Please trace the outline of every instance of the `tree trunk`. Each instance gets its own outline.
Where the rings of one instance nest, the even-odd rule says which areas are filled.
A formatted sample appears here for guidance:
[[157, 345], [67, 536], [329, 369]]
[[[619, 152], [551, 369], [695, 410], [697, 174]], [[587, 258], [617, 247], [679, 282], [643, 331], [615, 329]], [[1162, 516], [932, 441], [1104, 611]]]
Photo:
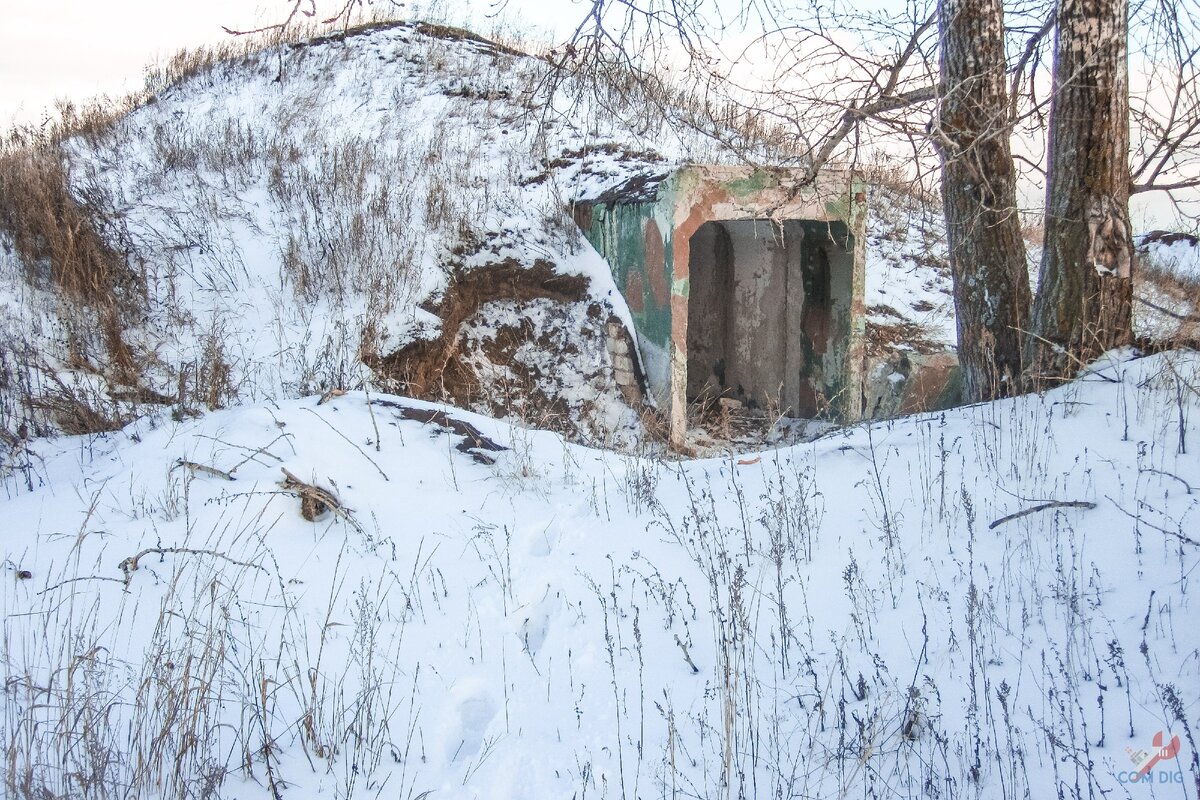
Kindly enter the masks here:
[[1033, 389], [1070, 376], [1080, 367], [1108, 349], [1132, 342], [1132, 281], [1133, 247], [1128, 212], [1129, 190], [1129, 110], [1127, 60], [1128, 0], [1059, 0], [1057, 17], [1044, 245], [1039, 284], [1026, 351], [1027, 376]]
[[939, 118], [935, 138], [942, 161], [942, 191], [957, 314], [958, 353], [963, 375], [964, 399], [971, 402], [1013, 394], [1022, 373], [1021, 334], [1029, 313], [1030, 293], [1025, 251], [1016, 204], [1016, 173], [1011, 155], [1002, 0], [942, 0], [939, 13], [941, 60]]

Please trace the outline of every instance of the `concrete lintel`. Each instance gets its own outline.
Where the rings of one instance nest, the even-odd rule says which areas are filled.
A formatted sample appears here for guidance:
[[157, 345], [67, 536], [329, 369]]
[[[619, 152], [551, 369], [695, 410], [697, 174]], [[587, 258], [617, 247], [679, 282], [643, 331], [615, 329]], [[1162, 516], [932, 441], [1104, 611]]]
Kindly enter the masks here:
[[674, 177], [676, 227], [684, 225], [699, 205], [703, 207], [704, 221], [718, 221], [755, 218], [779, 220], [796, 219], [823, 221], [842, 221], [854, 228], [853, 212], [856, 198], [863, 188], [861, 182], [852, 171], [822, 171], [814, 181], [802, 186], [804, 171], [796, 169], [759, 169], [743, 166], [707, 165], [688, 165], [680, 168]]

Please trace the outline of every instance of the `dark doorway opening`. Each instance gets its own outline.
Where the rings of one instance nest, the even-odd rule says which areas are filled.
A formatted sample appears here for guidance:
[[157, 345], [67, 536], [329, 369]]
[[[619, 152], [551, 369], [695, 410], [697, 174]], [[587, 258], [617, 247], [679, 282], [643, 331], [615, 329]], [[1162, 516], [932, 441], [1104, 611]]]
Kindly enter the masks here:
[[763, 408], [794, 417], [817, 417], [829, 408], [834, 361], [845, 354], [849, 331], [840, 332], [838, 306], [848, 306], [852, 276], [852, 249], [844, 224], [789, 219], [781, 225], [767, 220], [736, 220], [704, 223], [690, 239], [688, 326], [687, 394], [690, 401], [730, 396], [752, 408]]

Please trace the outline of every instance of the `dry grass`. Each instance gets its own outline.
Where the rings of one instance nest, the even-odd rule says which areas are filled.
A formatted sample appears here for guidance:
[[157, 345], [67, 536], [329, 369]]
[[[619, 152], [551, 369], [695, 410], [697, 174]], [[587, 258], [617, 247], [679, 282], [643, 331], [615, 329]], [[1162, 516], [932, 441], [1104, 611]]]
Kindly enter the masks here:
[[0, 367], [6, 384], [17, 384], [24, 409], [0, 408], [0, 423], [11, 430], [23, 426], [36, 434], [54, 428], [69, 433], [92, 433], [121, 427], [128, 419], [115, 401], [98, 391], [90, 376], [100, 376], [115, 385], [138, 387], [140, 380], [140, 364], [123, 333], [141, 313], [143, 290], [140, 277], [111, 243], [122, 241], [122, 233], [100, 209], [104, 200], [93, 186], [81, 196], [73, 192], [63, 142], [67, 136], [98, 137], [124, 109], [116, 104], [94, 104], [81, 110], [62, 104], [58, 121], [37, 132], [29, 129], [14, 132], [0, 147], [0, 233], [23, 268], [27, 286], [59, 295], [59, 352], [55, 359], [70, 372], [62, 374], [47, 361], [47, 348], [34, 331], [7, 332], [2, 343], [6, 355]]
[[[126, 383], [136, 377], [132, 355], [120, 336], [123, 320], [140, 296], [138, 281], [120, 254], [110, 246], [98, 228], [107, 222], [98, 213], [98, 209], [78, 200], [71, 192], [65, 159], [57, 132], [24, 143], [0, 148], [0, 231], [9, 237], [31, 283], [51, 282], [73, 300], [96, 310], [111, 363]], [[99, 114], [86, 116], [88, 131], [103, 123]], [[73, 359], [86, 360], [85, 353], [72, 353]]]
[[[406, 59], [414, 76], [456, 99], [433, 130], [404, 138], [369, 132], [337, 137], [315, 130], [334, 103], [316, 87], [289, 84], [294, 99], [255, 124], [216, 113], [183, 127], [167, 114], [140, 113], [128, 129], [119, 122], [129, 110], [163, 101], [185, 81], [216, 87], [238, 70], [259, 80], [328, 58], [322, 69], [338, 69], [349, 52], [335, 43], [401, 23], [368, 20], [334, 32], [300, 25], [187, 50], [148, 70], [143, 93], [78, 109], [66, 106], [48, 130], [16, 132], [0, 157], [0, 241], [8, 234], [28, 284], [50, 290], [42, 316], [55, 331], [6, 336], [10, 353], [48, 351], [42, 363], [9, 360], [3, 365], [11, 386], [47, 386], [49, 391], [22, 390], [24, 409], [0, 410], [0, 428], [84, 431], [119, 424], [138, 409], [112, 402], [111, 392], [64, 393], [53, 370], [76, 370], [120, 389], [123, 396], [192, 408], [366, 385], [372, 374], [363, 364], [380, 363], [397, 351], [397, 320], [423, 298], [414, 296], [421, 274], [455, 267], [491, 236], [497, 248], [506, 246], [505, 231], [491, 230], [497, 209], [520, 206], [553, 239], [577, 245], [579, 233], [554, 196], [531, 208], [520, 182], [546, 145], [542, 138], [495, 155], [474, 132], [505, 128], [545, 134], [530, 114], [543, 106], [551, 68], [542, 60], [519, 58], [519, 33], [493, 32], [491, 43], [460, 29], [420, 22]], [[602, 115], [611, 112], [647, 141], [660, 141], [672, 129], [692, 143], [687, 152], [700, 160], [718, 160], [722, 141], [750, 142], [765, 154], [778, 134], [765, 119], [739, 118], [733, 105], [714, 106], [666, 79], [648, 85], [616, 67], [594, 89], [602, 101], [594, 112], [601, 129], [613, 127]], [[221, 249], [231, 219], [258, 224], [238, 195], [265, 185], [271, 202], [288, 214], [287, 231], [273, 242], [279, 267], [277, 363], [265, 364], [257, 353], [241, 350], [234, 310], [199, 319], [187, 280], [202, 284], [202, 291], [229, 296], [246, 286], [238, 244]], [[378, 99], [399, 111], [412, 101], [398, 85], [393, 96]], [[320, 341], [289, 341], [291, 331], [313, 328]], [[62, 417], [78, 405], [80, 411], [64, 426]], [[404, 190], [387, 176], [404, 176]], [[587, 120], [574, 120], [590, 136]], [[479, 53], [491, 68], [480, 71]]]
[[[1138, 267], [1135, 285], [1135, 315], [1154, 320], [1154, 338], [1184, 342], [1200, 340], [1200, 306], [1197, 301], [1200, 296], [1200, 281], [1148, 261], [1140, 261]], [[1160, 308], [1165, 308], [1173, 313], [1164, 313]], [[1149, 306], [1146, 301], [1159, 307]]]

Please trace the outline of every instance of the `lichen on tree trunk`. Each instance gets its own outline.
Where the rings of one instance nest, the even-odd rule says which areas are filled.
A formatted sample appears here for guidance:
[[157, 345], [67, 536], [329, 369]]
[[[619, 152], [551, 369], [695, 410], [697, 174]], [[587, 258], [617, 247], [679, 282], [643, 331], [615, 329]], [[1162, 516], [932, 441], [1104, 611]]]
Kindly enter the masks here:
[[1011, 128], [1008, 112], [1002, 0], [943, 0], [940, 9], [941, 69], [938, 125], [934, 136], [942, 161], [942, 192], [958, 322], [958, 354], [963, 373], [964, 400], [971, 401], [992, 399], [1012, 393], [1022, 372], [1020, 332], [1029, 314], [1030, 296], [1024, 248], [1016, 206], [1016, 176], [1009, 143]]
[[1079, 367], [1105, 351], [1132, 342], [1132, 239], [1128, 213], [1129, 190], [1129, 112], [1127, 62], [1127, 0], [1058, 0], [1054, 82], [1050, 119], [1050, 137], [1044, 248], [1038, 291], [1031, 320], [1032, 334], [1026, 341], [1026, 375], [1032, 389], [1071, 376]]

